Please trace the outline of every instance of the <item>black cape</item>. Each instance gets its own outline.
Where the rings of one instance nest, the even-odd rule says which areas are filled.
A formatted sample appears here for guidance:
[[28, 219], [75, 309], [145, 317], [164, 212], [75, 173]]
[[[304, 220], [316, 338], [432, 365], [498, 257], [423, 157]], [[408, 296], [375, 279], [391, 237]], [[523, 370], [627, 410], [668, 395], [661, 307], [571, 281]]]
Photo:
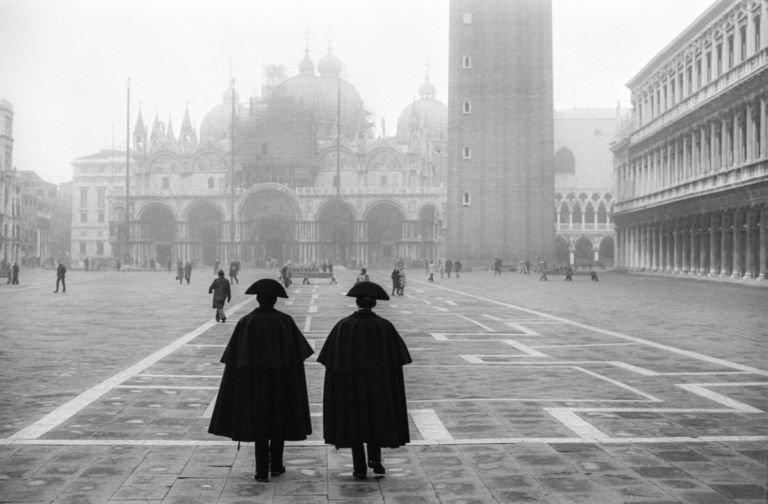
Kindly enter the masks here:
[[240, 319], [221, 358], [225, 368], [208, 431], [212, 434], [228, 437], [237, 441], [264, 441], [268, 439], [303, 440], [312, 432], [305, 373], [303, 361], [314, 352], [290, 316], [272, 308], [259, 308]]
[[331, 331], [318, 357], [318, 361], [326, 366], [325, 374], [323, 406], [323, 425], [325, 442], [339, 447], [348, 447], [363, 442], [394, 448], [410, 442], [404, 380], [402, 366], [412, 362], [405, 343], [393, 325], [387, 320], [368, 310], [361, 310], [338, 322]]

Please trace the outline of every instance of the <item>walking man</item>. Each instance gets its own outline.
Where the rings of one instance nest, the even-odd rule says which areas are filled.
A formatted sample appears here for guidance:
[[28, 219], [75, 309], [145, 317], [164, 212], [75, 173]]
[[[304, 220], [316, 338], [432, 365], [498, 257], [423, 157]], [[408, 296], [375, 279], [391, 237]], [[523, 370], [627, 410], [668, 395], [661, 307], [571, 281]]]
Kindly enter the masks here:
[[255, 442], [256, 481], [267, 482], [270, 474], [274, 477], [284, 474], [283, 453], [285, 440], [298, 441], [306, 439], [312, 432], [304, 363], [313, 351], [292, 318], [274, 308], [278, 297], [287, 298], [287, 293], [280, 283], [272, 279], [261, 279], [250, 286], [245, 293], [257, 295], [258, 308], [239, 320], [221, 359], [225, 367], [208, 431], [212, 434], [228, 437], [234, 441]]
[[19, 283], [19, 269], [18, 262], [14, 262], [13, 266], [12, 266], [9, 279], [11, 280], [10, 284], [14, 285], [18, 285]]
[[377, 300], [388, 300], [389, 296], [379, 284], [364, 281], [354, 285], [346, 295], [356, 298], [357, 311], [336, 323], [321, 350], [318, 361], [326, 367], [323, 398], [323, 427], [325, 443], [352, 450], [354, 479], [366, 479], [368, 467], [377, 475], [384, 475], [386, 471], [381, 462], [381, 447], [396, 448], [410, 442], [404, 380], [402, 367], [412, 362], [406, 344], [391, 322], [372, 312]]
[[190, 282], [191, 276], [192, 266], [190, 261], [186, 261], [185, 265], [184, 266], [184, 277], [188, 285]]
[[66, 286], [65, 282], [66, 268], [63, 263], [59, 262], [57, 268], [57, 274], [56, 289], [53, 293], [58, 293], [59, 289], [59, 285], [61, 282], [62, 289], [62, 293], [66, 293]]
[[230, 283], [224, 276], [224, 270], [218, 270], [218, 278], [215, 279], [209, 288], [209, 294], [213, 293], [212, 307], [216, 310], [216, 321], [226, 322], [226, 315], [223, 309], [225, 302], [231, 302], [231, 292]]

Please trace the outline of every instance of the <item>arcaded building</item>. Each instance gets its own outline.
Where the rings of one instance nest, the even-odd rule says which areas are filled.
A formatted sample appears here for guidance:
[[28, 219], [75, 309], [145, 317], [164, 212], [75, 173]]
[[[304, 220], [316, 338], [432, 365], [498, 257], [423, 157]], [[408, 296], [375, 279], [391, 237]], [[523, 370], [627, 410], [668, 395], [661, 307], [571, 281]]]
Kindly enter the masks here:
[[[73, 224], [73, 260], [98, 252], [119, 256], [143, 266], [153, 261], [162, 265], [179, 260], [205, 264], [237, 258], [249, 265], [270, 260], [277, 263], [311, 264], [326, 261], [345, 265], [389, 266], [397, 260], [433, 260], [440, 256], [445, 208], [445, 149], [447, 134], [447, 106], [435, 99], [435, 89], [426, 78], [415, 101], [405, 100], [395, 136], [377, 135], [357, 89], [341, 77], [342, 63], [330, 50], [315, 66], [307, 49], [296, 74], [289, 77], [279, 66], [267, 68], [261, 95], [243, 101], [231, 86], [201, 122], [199, 136], [187, 113], [176, 136], [172, 125], [157, 118], [147, 126], [140, 114], [134, 128], [130, 158], [129, 233], [125, 233], [125, 169], [111, 164], [112, 154], [103, 153], [75, 160], [75, 217], [84, 220]], [[98, 234], [89, 226], [92, 222], [108, 232], [109, 247], [84, 244], [79, 233]], [[106, 224], [102, 223], [99, 203], [104, 186], [108, 196]], [[117, 174], [110, 186], [103, 181], [90, 165], [102, 166], [102, 172]], [[99, 186], [77, 182], [99, 180]], [[231, 134], [234, 117], [234, 142]]]
[[633, 107], [632, 121], [625, 136], [613, 146], [618, 190], [614, 213], [618, 245], [617, 258], [619, 267], [629, 270], [695, 276], [713, 276], [749, 281], [766, 279], [768, 272], [767, 240], [768, 200], [768, 0], [719, 0], [703, 13], [629, 81]]
[[448, 196], [447, 256], [465, 261], [486, 261], [499, 257], [517, 260], [554, 257], [554, 214], [551, 203], [554, 192], [553, 169], [553, 111], [552, 24], [551, 2], [547, 0], [451, 0], [450, 5], [449, 50], [448, 175]]

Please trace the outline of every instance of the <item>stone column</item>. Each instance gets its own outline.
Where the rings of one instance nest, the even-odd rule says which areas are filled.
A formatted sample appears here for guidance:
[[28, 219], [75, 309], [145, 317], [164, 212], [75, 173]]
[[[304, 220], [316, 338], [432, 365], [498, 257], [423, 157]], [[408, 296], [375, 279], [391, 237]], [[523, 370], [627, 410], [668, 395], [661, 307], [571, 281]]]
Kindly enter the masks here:
[[753, 104], [750, 102], [746, 105], [745, 120], [746, 148], [746, 162], [755, 159], [754, 150], [755, 152], [755, 133], [754, 110]]
[[730, 216], [728, 211], [723, 211], [721, 214], [720, 248], [720, 277], [726, 277], [730, 273], [730, 268], [729, 241], [729, 237], [731, 236], [730, 229]]
[[735, 210], [733, 215], [732, 244], [732, 267], [731, 278], [739, 278], [742, 276], [741, 265], [742, 241], [741, 236], [741, 232], [743, 225], [741, 221], [741, 211]]
[[721, 118], [720, 138], [720, 142], [719, 146], [720, 154], [719, 164], [718, 168], [721, 170], [728, 166], [727, 143], [727, 121], [725, 117]]
[[755, 218], [754, 220], [755, 209], [749, 208], [746, 213], [745, 226], [745, 245], [746, 249], [745, 254], [745, 270], [743, 276], [744, 279], [753, 279], [755, 276], [755, 271], [754, 238], [754, 234]]
[[680, 226], [679, 221], [675, 221], [673, 225], [674, 226], [672, 230], [673, 236], [673, 272], [677, 274], [681, 272], [680, 255]]
[[682, 166], [681, 169], [681, 180], [686, 180], [688, 177], [688, 166], [690, 157], [688, 153], [688, 135], [684, 133], [683, 138]]
[[[766, 105], [766, 96], [760, 96], [760, 132], [761, 136], [760, 147], [760, 157], [768, 157], [768, 111]], [[761, 38], [768, 39], [768, 32]]]
[[699, 238], [697, 245], [699, 250], [698, 269], [697, 273], [700, 275], [706, 275], [708, 272], [708, 261], [709, 241], [707, 232], [708, 226], [708, 219], [703, 215], [700, 217]]
[[709, 147], [709, 161], [708, 172], [713, 172], [716, 168], [716, 151], [715, 147], [716, 143], [716, 122], [711, 120], [710, 124]]
[[734, 166], [737, 165], [741, 162], [740, 155], [740, 143], [739, 134], [739, 112], [738, 107], [733, 113], [733, 121], [732, 130], [733, 134], [732, 143], [732, 148], [733, 156], [732, 158]]
[[759, 237], [760, 243], [759, 271], [758, 280], [768, 280], [768, 253], [766, 241], [768, 241], [768, 204], [763, 204], [760, 208]]
[[709, 276], [714, 276], [718, 274], [720, 266], [718, 255], [718, 240], [717, 242], [718, 231], [717, 212], [712, 212], [709, 219], [710, 223], [709, 248], [710, 248], [709, 255], [709, 270], [708, 272]]

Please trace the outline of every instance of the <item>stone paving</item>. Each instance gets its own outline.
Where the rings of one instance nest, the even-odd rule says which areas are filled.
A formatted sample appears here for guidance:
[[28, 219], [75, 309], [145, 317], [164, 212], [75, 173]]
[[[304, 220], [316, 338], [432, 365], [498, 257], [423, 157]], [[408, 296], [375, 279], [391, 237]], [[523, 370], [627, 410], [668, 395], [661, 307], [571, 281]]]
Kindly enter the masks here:
[[[192, 285], [179, 285], [168, 272], [69, 272], [67, 294], [53, 294], [54, 272], [23, 269], [19, 286], [0, 285], [0, 387], [0, 502], [90, 503], [384, 502], [403, 503], [765, 503], [768, 495], [768, 340], [764, 321], [768, 289], [662, 278], [607, 274], [600, 281], [538, 282], [535, 276], [473, 272], [427, 284], [421, 271], [410, 271], [406, 294], [376, 307], [402, 331], [415, 362], [405, 369], [412, 444], [384, 452], [385, 478], [352, 479], [350, 453], [322, 444], [322, 368], [312, 356], [306, 364], [314, 433], [307, 441], [286, 446], [287, 473], [264, 484], [253, 481], [253, 447], [210, 436], [206, 431], [222, 368], [217, 361], [237, 319], [255, 306], [254, 298], [242, 294], [249, 283], [273, 272], [245, 270], [234, 292], [227, 324], [215, 324], [207, 290], [212, 271], [193, 271]], [[344, 297], [355, 272], [340, 270], [338, 286], [320, 280], [309, 286], [294, 285], [277, 307], [291, 314], [317, 351], [334, 322], [354, 309], [352, 299]], [[373, 278], [388, 286], [388, 271], [375, 271]]]

